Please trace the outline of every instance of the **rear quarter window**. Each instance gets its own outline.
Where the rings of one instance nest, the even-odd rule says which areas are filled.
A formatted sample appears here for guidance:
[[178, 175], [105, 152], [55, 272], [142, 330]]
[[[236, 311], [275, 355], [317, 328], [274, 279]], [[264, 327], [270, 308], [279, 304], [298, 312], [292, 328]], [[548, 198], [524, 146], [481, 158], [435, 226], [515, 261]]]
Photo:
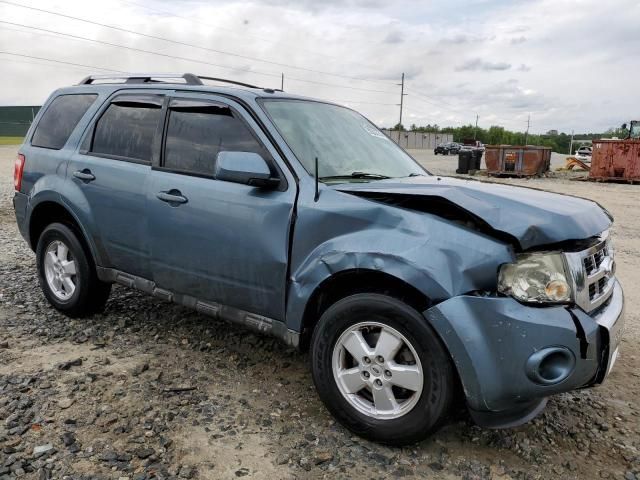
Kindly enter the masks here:
[[70, 94], [56, 97], [47, 108], [41, 118], [37, 126], [31, 141], [32, 146], [59, 150], [64, 146], [77, 124], [97, 98], [97, 94]]

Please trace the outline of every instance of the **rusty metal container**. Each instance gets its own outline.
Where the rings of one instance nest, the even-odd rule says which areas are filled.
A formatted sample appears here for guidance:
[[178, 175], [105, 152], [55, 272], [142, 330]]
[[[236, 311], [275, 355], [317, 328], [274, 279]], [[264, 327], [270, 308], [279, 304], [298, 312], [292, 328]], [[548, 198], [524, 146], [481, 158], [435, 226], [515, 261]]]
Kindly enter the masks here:
[[495, 146], [487, 146], [485, 153], [485, 161], [489, 175], [530, 176], [540, 175], [549, 170], [551, 157], [551, 147], [527, 146], [497, 145]]
[[640, 182], [640, 140], [634, 139], [629, 139], [625, 140], [601, 140], [593, 141], [592, 157], [589, 178], [596, 180], [609, 180], [626, 181], [631, 183]]

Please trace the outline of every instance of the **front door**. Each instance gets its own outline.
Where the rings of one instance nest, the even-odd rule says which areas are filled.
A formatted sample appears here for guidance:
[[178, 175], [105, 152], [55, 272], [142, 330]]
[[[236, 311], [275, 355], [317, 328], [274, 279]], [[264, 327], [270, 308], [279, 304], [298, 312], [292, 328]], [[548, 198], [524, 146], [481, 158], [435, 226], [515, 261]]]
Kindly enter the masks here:
[[[277, 154], [250, 116], [235, 102], [220, 98], [202, 100], [202, 96], [186, 94], [172, 99], [168, 107], [163, 148], [160, 163], [153, 168], [147, 192], [153, 278], [158, 287], [204, 300], [212, 301], [279, 320], [284, 318], [289, 235], [296, 185], [286, 177], [276, 160]], [[216, 158], [219, 151], [237, 151], [257, 153], [267, 160], [273, 173], [282, 179], [280, 188], [268, 190], [247, 185], [218, 180], [213, 176]]]

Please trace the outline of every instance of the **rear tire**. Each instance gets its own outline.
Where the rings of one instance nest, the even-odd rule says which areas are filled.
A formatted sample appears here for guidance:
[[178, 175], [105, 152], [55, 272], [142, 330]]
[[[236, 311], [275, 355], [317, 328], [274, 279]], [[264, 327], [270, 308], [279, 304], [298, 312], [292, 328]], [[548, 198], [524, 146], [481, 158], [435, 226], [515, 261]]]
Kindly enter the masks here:
[[38, 240], [36, 251], [37, 267], [40, 285], [47, 300], [52, 306], [69, 317], [83, 317], [102, 311], [110, 294], [111, 284], [103, 282], [98, 279], [93, 261], [89, 254], [80, 241], [77, 234], [69, 227], [60, 223], [53, 223], [45, 228]]
[[[455, 389], [455, 375], [449, 355], [434, 332], [419, 312], [398, 300], [381, 294], [356, 294], [338, 301], [323, 314], [313, 333], [311, 363], [313, 379], [319, 395], [329, 410], [340, 423], [356, 434], [373, 441], [394, 445], [402, 445], [417, 442], [427, 437], [442, 424], [452, 403]], [[379, 352], [389, 352], [385, 359]]]

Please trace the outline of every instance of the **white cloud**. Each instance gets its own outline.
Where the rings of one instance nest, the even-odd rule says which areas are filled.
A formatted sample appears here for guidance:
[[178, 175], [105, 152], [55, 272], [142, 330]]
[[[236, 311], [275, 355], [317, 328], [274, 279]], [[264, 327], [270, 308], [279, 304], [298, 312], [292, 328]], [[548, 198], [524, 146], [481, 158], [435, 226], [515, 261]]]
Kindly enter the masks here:
[[[601, 131], [638, 115], [634, 102], [630, 102], [629, 80], [640, 71], [633, 53], [639, 45], [640, 6], [634, 0], [620, 0], [615, 7], [598, 0], [477, 1], [385, 2], [380, 0], [320, 1], [305, 0], [203, 1], [180, 1], [152, 0], [87, 2], [79, 0], [12, 0], [28, 5], [204, 47], [198, 48], [138, 36], [0, 3], [0, 21], [19, 23], [176, 56], [187, 57], [218, 65], [208, 65], [147, 54], [21, 28], [0, 23], [0, 51], [127, 71], [191, 71], [278, 88], [283, 71], [286, 91], [345, 102], [383, 126], [397, 123], [400, 73], [406, 73], [405, 117], [413, 123], [466, 123], [474, 121], [477, 112], [483, 127], [495, 122], [519, 130], [530, 113], [534, 133], [552, 129]], [[39, 104], [57, 87], [76, 83], [92, 69], [0, 54], [4, 72], [0, 77], [0, 104]], [[357, 81], [320, 72], [372, 80]], [[231, 52], [240, 56], [220, 54], [207, 49]], [[242, 56], [270, 60], [262, 63]], [[277, 64], [299, 65], [303, 70]]]
[[511, 64], [504, 62], [492, 62], [483, 60], [479, 58], [475, 58], [467, 61], [460, 65], [456, 67], [456, 71], [502, 71], [511, 69]]

